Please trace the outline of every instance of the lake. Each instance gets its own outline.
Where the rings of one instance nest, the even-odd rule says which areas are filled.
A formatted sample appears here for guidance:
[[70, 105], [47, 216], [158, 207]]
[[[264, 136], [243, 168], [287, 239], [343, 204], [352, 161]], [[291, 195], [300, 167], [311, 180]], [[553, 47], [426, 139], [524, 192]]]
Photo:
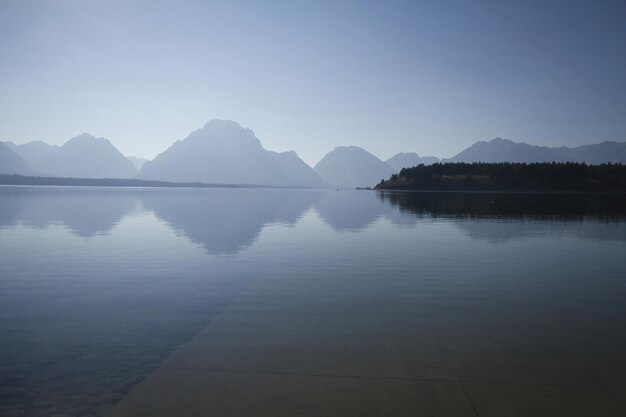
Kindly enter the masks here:
[[621, 416], [626, 415], [626, 195], [405, 193], [341, 190], [0, 187], [0, 416], [385, 416]]

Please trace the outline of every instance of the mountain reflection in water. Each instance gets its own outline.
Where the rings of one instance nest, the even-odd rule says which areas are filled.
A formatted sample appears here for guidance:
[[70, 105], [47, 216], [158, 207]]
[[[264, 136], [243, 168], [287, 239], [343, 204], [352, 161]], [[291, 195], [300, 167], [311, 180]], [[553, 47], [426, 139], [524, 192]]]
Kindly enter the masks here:
[[626, 194], [558, 194], [528, 193], [386, 192], [259, 189], [242, 190], [220, 189], [162, 189], [7, 187], [2, 190], [0, 205], [0, 227], [7, 228], [18, 224], [28, 227], [43, 229], [58, 223], [75, 235], [85, 237], [109, 233], [124, 217], [139, 212], [151, 212], [179, 234], [202, 247], [210, 254], [233, 254], [253, 244], [265, 226], [271, 224], [293, 225], [312, 207], [324, 222], [338, 232], [363, 230], [381, 218], [401, 227], [413, 227], [420, 221], [439, 218], [476, 220], [453, 223], [471, 237], [497, 240], [533, 234], [536, 231], [553, 229], [557, 222], [582, 223], [590, 219], [595, 222], [568, 231], [599, 239], [626, 239], [621, 229], [615, 229], [613, 234], [605, 227], [597, 234], [592, 230], [602, 223], [620, 222], [626, 218]]
[[[622, 253], [626, 238], [626, 199], [624, 195], [542, 194], [401, 193], [386, 192], [266, 189], [168, 189], [61, 187], [0, 187], [0, 395], [1, 406], [15, 415], [48, 416], [57, 414], [104, 415], [131, 388], [247, 292], [279, 308], [290, 299], [326, 306], [315, 314], [335, 314], [336, 323], [361, 315], [348, 314], [354, 306], [377, 308], [396, 324], [415, 330], [414, 324], [402, 320], [436, 318], [438, 332], [458, 328], [459, 316], [468, 321], [468, 329], [493, 327], [499, 345], [482, 346], [490, 340], [475, 340], [460, 331], [441, 336], [439, 354], [454, 347], [482, 357], [498, 349], [510, 356], [513, 369], [520, 364], [507, 342], [510, 314], [518, 321], [527, 348], [539, 355], [558, 350], [582, 363], [594, 356], [605, 370], [626, 365], [622, 356], [603, 356], [605, 347], [613, 353], [626, 350], [622, 296], [626, 296], [620, 277], [626, 274]], [[560, 339], [546, 338], [546, 326], [558, 319]], [[381, 333], [366, 322], [345, 322], [347, 327]], [[550, 308], [561, 316], [544, 316]], [[410, 346], [413, 340], [397, 340]]]

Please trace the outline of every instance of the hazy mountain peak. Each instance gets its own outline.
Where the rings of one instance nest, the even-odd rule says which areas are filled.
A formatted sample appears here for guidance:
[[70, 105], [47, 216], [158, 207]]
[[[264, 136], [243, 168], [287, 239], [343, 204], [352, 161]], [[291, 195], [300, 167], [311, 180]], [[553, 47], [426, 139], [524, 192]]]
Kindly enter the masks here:
[[495, 138], [488, 142], [482, 141], [477, 142], [446, 161], [453, 162], [518, 162], [522, 163], [543, 162], [583, 162], [596, 164], [607, 162], [626, 162], [626, 143], [606, 141], [598, 144], [586, 145], [574, 148], [537, 146], [521, 142], [515, 142], [509, 139]]
[[505, 146], [509, 145], [524, 144], [525, 146], [525, 143], [519, 143], [509, 139], [498, 137], [497, 137], [488, 142], [489, 143], [503, 145]]
[[421, 157], [415, 152], [401, 152], [396, 154], [384, 162], [387, 164], [397, 172], [399, 172], [402, 168], [406, 168], [416, 166], [421, 164], [428, 165], [438, 162], [440, 162], [440, 158], [431, 156]]
[[[237, 122], [232, 120], [212, 119], [203, 125], [203, 129], [245, 129]], [[250, 130], [249, 128], [245, 130]]]
[[194, 130], [188, 137], [181, 141], [175, 142], [174, 146], [180, 147], [179, 142], [198, 147], [227, 150], [232, 153], [243, 147], [252, 146], [262, 150], [262, 146], [252, 130], [244, 128], [234, 121], [230, 120], [224, 120], [214, 119], [207, 122], [202, 128]]
[[82, 133], [70, 139], [65, 143], [67, 143], [75, 141], [91, 141], [97, 139], [95, 136], [89, 133]]
[[55, 145], [51, 145], [46, 142], [42, 140], [36, 140], [24, 144], [22, 145], [17, 145], [21, 148], [26, 147], [31, 147], [36, 148], [34, 147], [43, 148], [51, 148], [58, 147]]
[[394, 157], [408, 157], [419, 158], [419, 154], [418, 154], [415, 152], [400, 152], [396, 154], [395, 153]]
[[62, 145], [63, 147], [81, 145], [90, 145], [94, 144], [99, 145], [108, 144], [113, 146], [108, 139], [101, 137], [98, 138], [88, 133], [84, 133], [72, 138], [66, 142]]
[[5, 174], [10, 174], [33, 175], [34, 173], [32, 169], [20, 155], [11, 148], [11, 146], [3, 142], [0, 142], [0, 173]]
[[137, 170], [140, 170], [143, 165], [147, 162], [148, 162], [148, 159], [142, 157], [130, 156], [126, 156], [127, 159], [134, 165]]
[[82, 178], [132, 178], [137, 172], [133, 164], [122, 155], [109, 140], [101, 137], [97, 138], [89, 133], [83, 133], [65, 142], [62, 146], [50, 145], [42, 141], [33, 141], [16, 147], [16, 152], [38, 173], [45, 176], [71, 177]]
[[332, 151], [325, 155], [314, 167], [315, 171], [327, 182], [335, 186], [351, 188], [356, 187], [372, 186], [384, 178], [388, 178], [393, 173], [393, 169], [378, 158], [364, 149], [356, 146], [338, 146]]
[[500, 137], [495, 137], [495, 138], [488, 140], [482, 140], [478, 141], [473, 145], [482, 145], [480, 146], [489, 145], [500, 146], [508, 144], [515, 144], [515, 142], [511, 140]]
[[323, 180], [293, 152], [276, 153], [265, 150], [252, 130], [244, 128], [234, 121], [213, 119], [209, 121], [201, 128], [194, 131], [184, 140], [176, 142], [152, 161], [144, 163], [138, 177], [145, 179], [191, 182], [196, 181], [208, 183], [229, 184], [249, 184], [283, 186], [297, 186], [320, 187], [325, 185]]
[[89, 133], [85, 132], [83, 132], [72, 139], [80, 138], [87, 139], [97, 139], [95, 136]]
[[348, 145], [350, 146], [336, 146], [333, 151], [346, 152], [365, 152], [369, 153], [364, 149], [360, 147], [352, 145]]
[[242, 127], [238, 122], [231, 120], [211, 119], [213, 120], [208, 121], [200, 131], [210, 132], [214, 134], [244, 137], [257, 139], [254, 133], [251, 129]]

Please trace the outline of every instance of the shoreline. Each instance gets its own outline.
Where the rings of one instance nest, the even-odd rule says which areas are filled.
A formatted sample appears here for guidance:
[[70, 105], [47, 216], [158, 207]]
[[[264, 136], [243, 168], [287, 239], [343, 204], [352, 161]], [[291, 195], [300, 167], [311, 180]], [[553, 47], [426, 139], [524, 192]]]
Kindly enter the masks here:
[[151, 188], [236, 188], [249, 189], [256, 188], [283, 189], [316, 189], [311, 187], [285, 186], [278, 186], [258, 184], [216, 184], [197, 182], [174, 182], [154, 180], [131, 179], [101, 178], [97, 179], [93, 178], [53, 177], [28, 176], [13, 174], [0, 174], [0, 186], [53, 186], [76, 187], [106, 187]]
[[386, 193], [384, 192], [403, 193], [461, 193], [484, 194], [564, 194], [626, 194], [626, 190], [506, 190], [496, 189], [492, 190], [478, 189], [469, 189], [465, 190], [459, 189], [419, 189], [385, 188], [383, 189], [372, 189], [372, 191]]

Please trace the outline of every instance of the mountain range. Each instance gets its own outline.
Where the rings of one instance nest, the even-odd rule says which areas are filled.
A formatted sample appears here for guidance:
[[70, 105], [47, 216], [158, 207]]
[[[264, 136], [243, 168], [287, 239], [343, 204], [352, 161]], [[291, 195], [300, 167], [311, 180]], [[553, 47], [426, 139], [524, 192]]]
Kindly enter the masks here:
[[14, 150], [12, 146], [6, 143], [0, 142], [0, 171], [3, 173], [26, 175], [33, 175], [34, 171], [18, 153]]
[[421, 157], [417, 153], [413, 152], [407, 153], [402, 152], [393, 156], [384, 162], [391, 167], [397, 172], [406, 167], [410, 167], [422, 164], [427, 165], [440, 162], [440, 158], [432, 156]]
[[542, 146], [538, 146], [515, 142], [507, 139], [496, 138], [488, 142], [482, 141], [478, 142], [444, 162], [517, 162], [521, 163], [542, 162], [584, 162], [588, 164], [596, 164], [610, 162], [626, 163], [626, 142], [617, 142], [607, 141], [596, 144], [579, 146], [574, 148], [564, 147], [557, 147], [553, 148]]
[[[47, 176], [86, 178], [132, 178], [137, 174], [137, 170], [133, 164], [113, 146], [109, 140], [102, 138], [97, 138], [88, 134], [82, 134], [69, 140], [61, 146], [50, 145], [42, 141], [36, 141], [20, 145], [16, 145], [10, 142], [6, 143], [11, 149], [25, 161], [30, 168], [30, 172], [38, 175]], [[10, 173], [5, 166], [1, 164], [1, 173]]]
[[176, 142], [152, 161], [145, 162], [136, 178], [177, 182], [196, 182], [227, 184], [254, 184], [290, 187], [307, 187], [322, 188], [327, 186], [323, 179], [292, 151], [280, 153], [265, 150], [254, 134], [252, 130], [243, 128], [235, 121], [210, 120], [204, 127], [193, 132], [187, 138]]
[[584, 162], [590, 164], [613, 162], [626, 163], [626, 142], [605, 142], [571, 148], [536, 146], [500, 138], [476, 143], [449, 159], [441, 159], [432, 156], [422, 157], [415, 152], [399, 153], [384, 161], [363, 149], [355, 146], [340, 146], [329, 152], [312, 169], [293, 151], [279, 153], [266, 150], [252, 130], [244, 128], [234, 121], [211, 120], [205, 126], [192, 132], [187, 138], [177, 141], [151, 161], [136, 157], [122, 155], [109, 140], [84, 133], [59, 146], [40, 141], [17, 145], [11, 142], [0, 142], [0, 174], [14, 174], [59, 177], [92, 178], [133, 178], [177, 182], [202, 182], [212, 184], [238, 184], [322, 188], [329, 187], [348, 188], [372, 186], [405, 167], [442, 162]]
[[336, 187], [349, 188], [370, 186], [378, 182], [382, 179], [386, 179], [396, 171], [377, 157], [363, 149], [355, 146], [341, 146], [326, 154], [314, 167], [315, 171], [328, 183]]
[[148, 162], [148, 159], [140, 157], [132, 156], [126, 156], [127, 159], [134, 165], [137, 170], [140, 170], [145, 162]]

